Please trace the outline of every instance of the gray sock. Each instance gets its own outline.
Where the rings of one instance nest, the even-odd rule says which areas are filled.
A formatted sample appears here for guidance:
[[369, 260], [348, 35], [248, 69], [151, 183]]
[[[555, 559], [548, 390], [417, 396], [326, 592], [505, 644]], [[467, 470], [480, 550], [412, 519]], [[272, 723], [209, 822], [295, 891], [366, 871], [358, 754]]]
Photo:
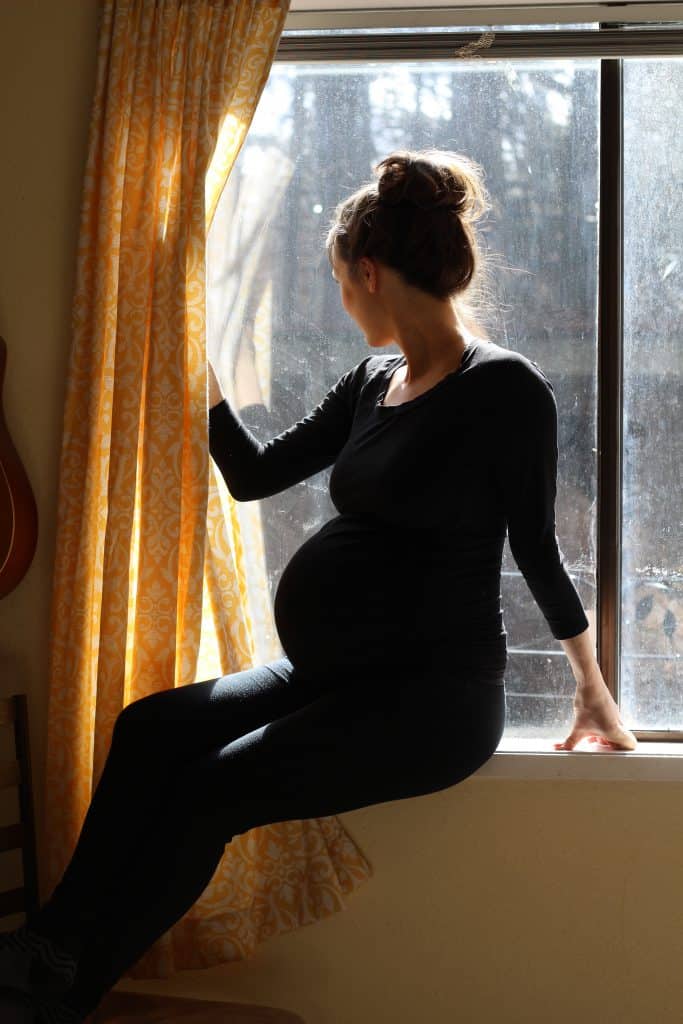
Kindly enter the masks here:
[[8, 976], [0, 978], [3, 984], [29, 992], [39, 1001], [57, 999], [70, 988], [74, 980], [78, 965], [75, 956], [62, 948], [51, 939], [36, 932], [25, 924], [13, 931], [0, 935], [0, 964], [4, 958]]
[[61, 1003], [42, 1006], [38, 1009], [36, 1019], [39, 1024], [81, 1024], [86, 1018], [81, 1014], [69, 1007]]

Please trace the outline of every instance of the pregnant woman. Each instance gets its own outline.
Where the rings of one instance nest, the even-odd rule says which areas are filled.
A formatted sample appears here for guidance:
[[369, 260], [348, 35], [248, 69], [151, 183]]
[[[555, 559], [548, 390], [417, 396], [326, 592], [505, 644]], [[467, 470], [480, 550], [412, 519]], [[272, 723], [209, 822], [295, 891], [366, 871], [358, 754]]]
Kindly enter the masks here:
[[208, 885], [232, 837], [270, 823], [326, 816], [447, 789], [474, 773], [495, 751], [504, 729], [507, 647], [499, 587], [506, 530], [513, 555], [554, 637], [562, 643], [577, 682], [572, 732], [557, 748], [568, 750], [586, 736], [612, 749], [634, 749], [636, 738], [624, 726], [595, 659], [584, 608], [567, 573], [555, 530], [557, 411], [552, 384], [535, 363], [488, 340], [465, 311], [464, 294], [476, 274], [479, 258], [473, 224], [486, 202], [477, 166], [457, 153], [430, 150], [393, 153], [375, 167], [375, 178], [338, 205], [326, 244], [344, 308], [361, 328], [372, 351], [396, 343], [401, 355], [371, 354], [343, 374], [312, 412], [266, 444], [256, 439], [235, 414], [209, 367], [210, 452], [236, 501], [251, 501], [275, 494], [331, 466], [330, 495], [337, 513], [300, 547], [282, 573], [273, 610], [285, 658], [226, 676], [162, 691], [130, 703], [118, 717], [109, 754], [70, 864], [50, 900], [22, 927], [4, 938], [0, 958], [6, 1013], [21, 1021], [82, 1022], [129, 967], [194, 904]]

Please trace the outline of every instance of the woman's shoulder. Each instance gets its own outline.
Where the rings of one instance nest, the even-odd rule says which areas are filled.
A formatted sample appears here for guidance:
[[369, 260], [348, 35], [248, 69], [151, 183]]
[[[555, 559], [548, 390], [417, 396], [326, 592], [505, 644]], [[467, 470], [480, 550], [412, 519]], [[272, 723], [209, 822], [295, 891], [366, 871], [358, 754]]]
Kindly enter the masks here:
[[535, 361], [521, 352], [501, 346], [487, 339], [479, 344], [477, 364], [490, 383], [498, 382], [501, 387], [511, 386], [528, 388], [531, 394], [538, 390], [554, 390], [552, 383], [541, 366]]
[[356, 389], [362, 389], [376, 379], [384, 374], [395, 362], [400, 357], [395, 354], [385, 355], [370, 354], [361, 359], [344, 374], [344, 378]]

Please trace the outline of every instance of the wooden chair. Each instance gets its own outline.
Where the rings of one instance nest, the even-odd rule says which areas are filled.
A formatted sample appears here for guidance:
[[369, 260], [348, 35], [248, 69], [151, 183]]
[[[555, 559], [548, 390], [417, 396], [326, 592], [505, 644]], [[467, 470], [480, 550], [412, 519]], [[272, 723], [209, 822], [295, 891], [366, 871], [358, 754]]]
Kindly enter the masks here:
[[12, 730], [14, 757], [9, 759], [4, 756], [0, 758], [0, 789], [16, 788], [18, 792], [19, 812], [19, 821], [0, 827], [0, 852], [20, 849], [22, 858], [23, 886], [0, 892], [0, 919], [18, 913], [31, 914], [38, 910], [39, 898], [35, 820], [33, 798], [27, 698], [25, 693], [18, 693], [8, 697], [0, 698], [0, 726]]

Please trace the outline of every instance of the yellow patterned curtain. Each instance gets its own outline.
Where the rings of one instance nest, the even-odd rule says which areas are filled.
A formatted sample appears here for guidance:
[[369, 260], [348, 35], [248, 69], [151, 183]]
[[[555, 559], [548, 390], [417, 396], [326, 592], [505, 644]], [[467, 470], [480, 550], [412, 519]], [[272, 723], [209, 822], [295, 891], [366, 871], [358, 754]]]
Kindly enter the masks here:
[[[253, 665], [254, 649], [244, 570], [244, 549], [234, 505], [209, 459], [205, 311], [205, 245], [210, 221], [259, 101], [283, 27], [289, 0], [104, 0], [80, 229], [60, 472], [51, 627], [45, 810], [46, 888], [50, 894], [66, 869], [108, 752], [115, 720], [125, 705], [150, 693], [195, 682], [202, 624], [202, 596], [206, 592], [221, 665], [208, 678]], [[259, 827], [231, 841], [210, 885], [192, 909], [149, 949], [128, 975], [144, 979], [248, 957], [262, 940], [343, 910], [343, 897], [371, 875], [371, 867], [336, 817]]]

